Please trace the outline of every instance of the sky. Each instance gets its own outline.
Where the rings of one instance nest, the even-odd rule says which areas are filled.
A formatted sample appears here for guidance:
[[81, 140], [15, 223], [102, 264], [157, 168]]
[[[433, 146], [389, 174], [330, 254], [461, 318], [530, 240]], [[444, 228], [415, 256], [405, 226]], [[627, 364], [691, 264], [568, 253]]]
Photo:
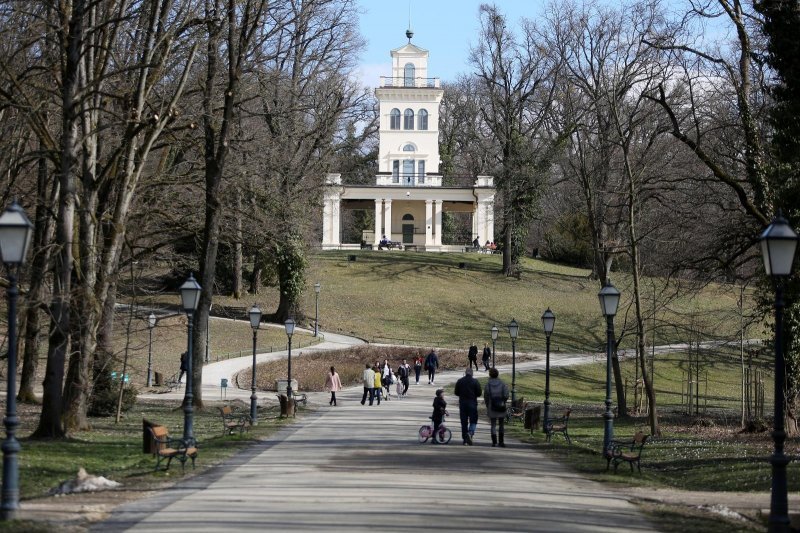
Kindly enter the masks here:
[[[367, 41], [367, 47], [362, 56], [360, 74], [363, 84], [373, 87], [379, 83], [379, 75], [391, 75], [391, 64], [390, 51], [407, 43], [405, 32], [408, 27], [410, 7], [411, 25], [414, 36], [411, 42], [429, 51], [429, 76], [438, 77], [445, 81], [454, 81], [458, 74], [469, 72], [468, 58], [470, 45], [476, 43], [479, 31], [478, 10], [481, 3], [493, 3], [487, 0], [357, 0], [361, 13], [359, 24], [361, 33]], [[545, 0], [495, 0], [495, 4], [515, 27], [520, 17], [534, 18], [542, 12]]]

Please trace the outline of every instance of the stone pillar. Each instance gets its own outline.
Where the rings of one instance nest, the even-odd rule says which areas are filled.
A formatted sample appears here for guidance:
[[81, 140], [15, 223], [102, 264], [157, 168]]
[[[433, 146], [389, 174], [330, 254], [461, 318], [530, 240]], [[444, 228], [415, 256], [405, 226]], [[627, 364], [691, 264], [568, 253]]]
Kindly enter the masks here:
[[434, 245], [439, 246], [443, 245], [442, 244], [442, 200], [434, 200], [434, 206], [435, 228], [435, 240]]
[[392, 237], [392, 225], [391, 221], [392, 213], [392, 200], [386, 199], [384, 202], [384, 232], [390, 241], [394, 240]]
[[431, 246], [434, 244], [432, 231], [433, 227], [432, 200], [425, 200], [425, 246]]
[[341, 243], [340, 239], [341, 233], [341, 224], [340, 220], [341, 208], [341, 202], [338, 198], [331, 202], [331, 231], [330, 238], [331, 244], [338, 247]]
[[380, 241], [382, 234], [381, 227], [382, 229], [382, 199], [375, 199], [375, 225], [374, 242], [373, 244], [377, 247]]
[[324, 247], [332, 244], [332, 209], [333, 203], [332, 199], [325, 198], [323, 206], [323, 215], [322, 246]]
[[476, 237], [479, 238], [480, 244], [483, 244], [483, 235], [481, 232], [480, 218], [480, 214], [481, 206], [479, 201], [474, 202], [474, 207], [472, 215], [472, 235], [470, 238], [471, 241], [475, 239]]

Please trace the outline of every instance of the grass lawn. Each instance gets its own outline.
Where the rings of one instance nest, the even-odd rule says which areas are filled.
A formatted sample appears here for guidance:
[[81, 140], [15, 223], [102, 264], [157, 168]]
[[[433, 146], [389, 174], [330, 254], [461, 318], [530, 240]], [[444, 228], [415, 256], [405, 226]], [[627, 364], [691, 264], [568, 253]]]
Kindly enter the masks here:
[[[318, 280], [322, 286], [319, 301], [321, 327], [325, 330], [346, 333], [381, 342], [466, 348], [472, 340], [482, 347], [484, 342], [491, 343], [490, 330], [495, 323], [500, 330], [497, 350], [512, 351], [506, 325], [514, 317], [520, 325], [519, 351], [542, 351], [545, 343], [540, 317], [548, 306], [557, 315], [555, 343], [563, 350], [595, 352], [604, 350], [605, 324], [600, 312], [598, 300], [599, 282], [588, 279], [589, 271], [527, 258], [522, 259], [523, 276], [520, 280], [503, 276], [500, 272], [502, 258], [498, 255], [468, 254], [443, 254], [387, 251], [346, 252], [320, 252], [311, 257], [308, 284], [300, 306], [313, 318], [315, 297], [312, 286]], [[665, 287], [662, 281], [645, 278], [642, 283], [648, 289], [644, 299], [645, 312], [651, 314], [653, 285], [656, 292], [656, 344], [691, 340], [691, 330], [696, 329], [702, 339], [739, 338], [738, 287], [716, 285], [691, 290], [674, 284]], [[623, 346], [633, 346], [630, 277], [616, 273], [614, 282], [623, 295], [616, 323], [617, 335], [624, 334]], [[751, 293], [745, 292], [745, 313], [753, 306]], [[761, 334], [760, 326], [745, 335]], [[348, 261], [348, 255], [356, 255], [356, 261]]]
[[[551, 373], [551, 416], [559, 416], [568, 405], [574, 409], [568, 426], [573, 445], [567, 446], [558, 434], [549, 445], [541, 432], [534, 432], [532, 436], [519, 425], [513, 426], [513, 433], [574, 467], [579, 471], [607, 482], [705, 491], [766, 491], [770, 489], [771, 469], [768, 459], [773, 447], [770, 432], [740, 433], [736, 387], [741, 376], [737, 360], [731, 354], [719, 353], [710, 368], [707, 398], [708, 402], [701, 400], [699, 415], [687, 414], [687, 407], [681, 403], [681, 383], [685, 361], [681, 354], [672, 354], [656, 361], [656, 385], [662, 435], [647, 443], [643, 455], [642, 474], [631, 474], [624, 463], [620, 467], [619, 474], [605, 473], [606, 462], [601, 456], [604, 429], [605, 365], [604, 361], [568, 368], [552, 368]], [[544, 372], [525, 373], [517, 378], [518, 395], [540, 404], [544, 398]], [[614, 420], [614, 436], [619, 439], [629, 439], [639, 430], [650, 433], [646, 416], [633, 416]], [[789, 491], [800, 491], [800, 464], [794, 462], [788, 467]], [[786, 440], [786, 452], [790, 457], [800, 455], [800, 438]], [[633, 381], [633, 360], [623, 361], [623, 374]], [[766, 399], [772, 397], [771, 386], [765, 392]], [[616, 394], [612, 391], [612, 398], [616, 406]]]
[[[142, 453], [142, 418], [167, 426], [172, 437], [181, 438], [183, 427], [183, 412], [180, 401], [139, 401], [124, 417], [119, 424], [115, 424], [113, 417], [90, 419], [94, 430], [77, 434], [71, 439], [55, 442], [20, 439], [22, 450], [19, 456], [21, 499], [40, 497], [66, 479], [74, 478], [79, 467], [84, 467], [90, 474], [101, 475], [122, 483], [129, 490], [153, 488], [167, 480], [175, 480], [192, 473], [191, 461], [187, 462], [186, 474], [182, 473], [180, 463], [174, 460], [169, 471], [154, 473], [155, 459], [151, 455]], [[194, 412], [194, 431], [200, 449], [197, 461], [197, 472], [206, 469], [274, 431], [288, 420], [280, 419], [275, 407], [260, 409], [258, 425], [242, 435], [222, 436], [222, 422], [215, 402], [206, 402], [207, 408]], [[18, 435], [29, 435], [38, 421], [39, 406], [24, 404], [19, 406], [21, 425]], [[249, 414], [249, 407], [239, 402], [230, 402], [239, 410]]]

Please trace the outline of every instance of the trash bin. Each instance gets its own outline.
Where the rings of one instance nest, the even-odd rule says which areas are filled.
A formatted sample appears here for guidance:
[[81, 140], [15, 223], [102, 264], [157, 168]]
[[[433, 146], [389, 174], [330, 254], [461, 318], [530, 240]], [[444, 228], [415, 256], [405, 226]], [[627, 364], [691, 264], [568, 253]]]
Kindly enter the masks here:
[[525, 410], [524, 417], [524, 428], [529, 430], [538, 429], [541, 415], [541, 405], [536, 405], [534, 406], [530, 406]]
[[295, 404], [294, 400], [289, 400], [286, 394], [280, 394], [278, 396], [280, 404], [280, 409], [281, 411], [280, 416], [284, 417], [295, 416]]
[[150, 428], [159, 426], [159, 424], [154, 423], [142, 418], [143, 430], [143, 444], [142, 453], [149, 454], [154, 454], [157, 450], [155, 442], [153, 441], [153, 437], [150, 431]]

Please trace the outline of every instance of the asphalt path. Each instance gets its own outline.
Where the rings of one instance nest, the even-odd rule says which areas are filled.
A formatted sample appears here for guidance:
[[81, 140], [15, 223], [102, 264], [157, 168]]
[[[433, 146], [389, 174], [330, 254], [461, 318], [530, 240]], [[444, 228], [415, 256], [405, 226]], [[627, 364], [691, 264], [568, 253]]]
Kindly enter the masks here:
[[[419, 426], [428, 421], [435, 389], [455, 381], [463, 372], [448, 372], [437, 375], [436, 385], [411, 385], [408, 396], [368, 407], [360, 404], [362, 390], [352, 388], [339, 393], [339, 406], [328, 406], [325, 394], [311, 396], [319, 409], [209, 471], [193, 477], [152, 497], [116, 508], [107, 521], [97, 524], [92, 531], [301, 531], [403, 531], [429, 528], [444, 531], [656, 531], [625, 496], [603, 485], [588, 480], [520, 442], [507, 438], [507, 448], [491, 448], [488, 421], [481, 417], [473, 446], [461, 445], [457, 398], [447, 397], [453, 440], [447, 445], [419, 444], [417, 437]], [[587, 356], [553, 356], [553, 366], [587, 360]], [[542, 360], [517, 364], [519, 371], [544, 365]], [[501, 368], [501, 377], [508, 381], [510, 369]]]

